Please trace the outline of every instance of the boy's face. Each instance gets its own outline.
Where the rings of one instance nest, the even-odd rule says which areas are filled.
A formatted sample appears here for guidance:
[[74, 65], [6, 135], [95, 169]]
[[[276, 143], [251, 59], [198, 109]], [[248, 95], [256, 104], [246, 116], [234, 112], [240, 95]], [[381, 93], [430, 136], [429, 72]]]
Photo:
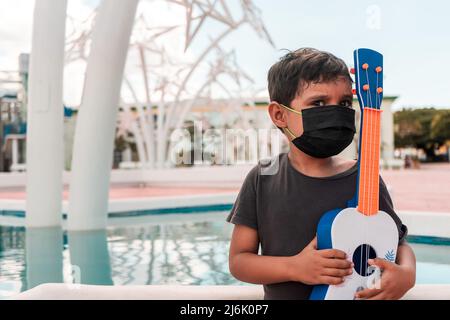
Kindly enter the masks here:
[[[344, 78], [340, 77], [334, 81], [318, 83], [310, 83], [299, 91], [300, 93], [295, 99], [291, 101], [290, 107], [298, 111], [319, 106], [332, 105], [340, 105], [348, 107], [352, 107], [353, 95], [351, 82]], [[273, 102], [269, 108], [269, 112], [273, 122], [279, 127], [283, 128], [288, 127], [296, 137], [300, 136], [303, 132], [302, 116], [293, 112], [290, 112], [278, 105], [272, 106]]]

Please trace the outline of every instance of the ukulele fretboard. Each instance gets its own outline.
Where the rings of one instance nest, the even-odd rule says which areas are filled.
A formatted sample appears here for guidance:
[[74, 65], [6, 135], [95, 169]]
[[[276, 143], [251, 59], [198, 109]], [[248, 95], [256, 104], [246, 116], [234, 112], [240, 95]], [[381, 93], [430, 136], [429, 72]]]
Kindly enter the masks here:
[[379, 209], [379, 169], [380, 147], [380, 136], [381, 114], [381, 110], [365, 107], [363, 113], [363, 128], [361, 146], [360, 170], [358, 200], [358, 210], [365, 215], [373, 215], [377, 213]]

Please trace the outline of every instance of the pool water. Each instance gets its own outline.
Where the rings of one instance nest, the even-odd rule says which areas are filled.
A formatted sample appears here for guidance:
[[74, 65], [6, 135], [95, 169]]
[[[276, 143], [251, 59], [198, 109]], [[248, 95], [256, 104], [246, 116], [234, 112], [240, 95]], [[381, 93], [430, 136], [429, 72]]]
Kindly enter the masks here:
[[[32, 229], [25, 232], [25, 228], [0, 226], [0, 298], [5, 298], [43, 283], [54, 282], [113, 285], [176, 284], [205, 285], [247, 285], [231, 277], [228, 268], [228, 251], [232, 225], [225, 222], [227, 211], [194, 214], [152, 216], [127, 220], [127, 224], [119, 223], [103, 231], [64, 232], [57, 228]], [[426, 238], [410, 237], [410, 243], [414, 250], [417, 258], [417, 284], [450, 284], [450, 242], [443, 240], [427, 243]], [[115, 218], [119, 221], [125, 218]]]

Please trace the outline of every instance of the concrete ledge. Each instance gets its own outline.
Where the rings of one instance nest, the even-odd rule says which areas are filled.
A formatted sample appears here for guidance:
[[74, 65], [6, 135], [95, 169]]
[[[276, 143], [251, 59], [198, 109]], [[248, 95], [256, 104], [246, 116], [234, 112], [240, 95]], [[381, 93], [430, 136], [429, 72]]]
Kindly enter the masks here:
[[117, 286], [81, 285], [71, 284], [43, 284], [12, 297], [15, 300], [58, 300], [62, 299], [75, 300], [98, 300], [102, 299], [111, 300], [194, 300], [259, 300], [263, 299], [263, 291], [262, 286], [220, 286], [216, 285], [206, 286], [182, 285], [151, 285]]
[[450, 213], [446, 212], [429, 212], [407, 211], [397, 211], [398, 214], [402, 221], [408, 228], [408, 233], [411, 235], [430, 236], [446, 238], [450, 238]]
[[[171, 285], [116, 286], [79, 285], [71, 284], [43, 284], [12, 297], [15, 300], [99, 300], [103, 299], [110, 300], [259, 300], [263, 299], [263, 287], [258, 285], [240, 286], [215, 286]], [[402, 298], [406, 300], [450, 300], [450, 285], [417, 285]]]

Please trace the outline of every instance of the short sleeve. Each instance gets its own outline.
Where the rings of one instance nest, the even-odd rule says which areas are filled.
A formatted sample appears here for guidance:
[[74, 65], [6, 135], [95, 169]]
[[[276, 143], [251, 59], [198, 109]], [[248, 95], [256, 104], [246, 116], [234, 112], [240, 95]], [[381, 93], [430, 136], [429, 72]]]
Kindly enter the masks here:
[[383, 180], [380, 175], [380, 190], [379, 205], [379, 209], [387, 213], [392, 217], [396, 224], [399, 232], [399, 245], [405, 243], [408, 232], [407, 226], [403, 224], [401, 220], [395, 212], [392, 200], [385, 184]]
[[228, 222], [235, 224], [245, 225], [254, 229], [257, 229], [257, 208], [256, 187], [258, 179], [258, 175], [259, 169], [256, 165], [247, 175], [243, 183], [236, 200], [226, 220]]

